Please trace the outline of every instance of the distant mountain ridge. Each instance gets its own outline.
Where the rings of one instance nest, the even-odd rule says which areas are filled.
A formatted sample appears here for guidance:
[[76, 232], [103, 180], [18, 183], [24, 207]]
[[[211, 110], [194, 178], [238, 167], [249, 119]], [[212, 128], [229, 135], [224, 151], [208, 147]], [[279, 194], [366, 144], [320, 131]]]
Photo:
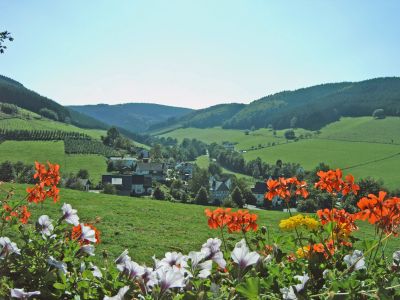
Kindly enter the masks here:
[[106, 104], [89, 105], [75, 106], [69, 106], [69, 108], [94, 118], [108, 124], [123, 128], [133, 132], [143, 132], [149, 129], [153, 125], [157, 123], [164, 122], [170, 119], [176, 119], [185, 116], [194, 110], [191, 109], [157, 104], [141, 103], [127, 103], [125, 104], [110, 105]]
[[220, 126], [227, 129], [246, 129], [267, 127], [271, 125], [276, 129], [298, 127], [313, 130], [317, 130], [328, 124], [339, 120], [342, 116], [347, 117], [370, 116], [375, 109], [382, 108], [387, 116], [400, 116], [400, 77], [388, 77], [378, 78], [357, 82], [346, 82], [322, 84], [290, 91], [285, 91], [266, 96], [247, 104], [232, 103], [221, 104], [198, 110], [157, 104], [141, 103], [132, 103], [113, 105], [103, 104], [75, 106], [66, 107], [27, 88], [19, 82], [5, 76], [0, 76], [0, 102], [12, 103], [18, 106], [37, 113], [44, 108], [50, 109], [56, 113], [59, 121], [69, 123], [84, 128], [93, 128], [106, 129], [111, 126], [115, 126], [130, 134], [159, 133], [173, 130], [180, 127], [191, 127], [204, 128]]
[[[312, 130], [317, 130], [330, 123], [337, 121], [343, 116], [353, 117], [362, 116], [370, 116], [375, 109], [381, 108], [385, 110], [386, 115], [395, 116], [400, 116], [400, 77], [385, 77], [356, 82], [328, 83], [290, 91], [285, 91], [263, 97], [248, 104], [228, 104], [212, 106], [206, 109], [196, 111], [179, 119], [153, 126], [154, 131], [163, 132], [163, 124], [166, 132], [169, 128], [188, 127], [196, 127], [200, 128], [220, 126], [227, 129], [241, 129], [262, 128], [271, 125], [276, 129], [281, 129], [293, 127], [299, 127]], [[221, 114], [221, 110], [227, 112]]]

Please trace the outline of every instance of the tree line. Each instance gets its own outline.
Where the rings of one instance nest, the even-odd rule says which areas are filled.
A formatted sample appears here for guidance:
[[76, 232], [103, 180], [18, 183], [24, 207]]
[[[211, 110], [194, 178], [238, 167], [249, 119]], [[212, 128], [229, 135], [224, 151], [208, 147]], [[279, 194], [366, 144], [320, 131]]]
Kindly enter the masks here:
[[91, 140], [91, 137], [86, 134], [79, 132], [72, 132], [57, 130], [36, 130], [8, 129], [0, 128], [0, 138], [4, 140], [45, 140], [43, 141], [52, 140], [64, 140], [68, 138], [78, 139], [85, 140]]

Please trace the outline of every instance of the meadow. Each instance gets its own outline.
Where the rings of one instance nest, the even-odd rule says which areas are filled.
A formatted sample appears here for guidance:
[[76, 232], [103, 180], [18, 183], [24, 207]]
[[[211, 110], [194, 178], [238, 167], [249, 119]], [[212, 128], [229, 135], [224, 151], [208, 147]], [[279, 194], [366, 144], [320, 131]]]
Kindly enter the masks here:
[[[200, 249], [201, 245], [210, 237], [218, 237], [218, 231], [210, 230], [207, 225], [207, 220], [204, 214], [204, 206], [177, 203], [141, 198], [117, 196], [61, 189], [61, 201], [57, 204], [48, 199], [44, 204], [31, 206], [32, 214], [30, 222], [34, 222], [41, 214], [47, 214], [55, 220], [59, 215], [61, 206], [65, 202], [70, 204], [77, 209], [81, 220], [85, 222], [92, 222], [98, 217], [100, 221], [95, 226], [100, 229], [102, 243], [98, 246], [97, 253], [101, 253], [106, 248], [110, 253], [112, 259], [117, 256], [125, 249], [129, 249], [132, 258], [136, 261], [151, 264], [151, 255], [161, 256], [167, 251], [180, 251], [187, 253], [193, 250]], [[279, 236], [286, 235], [288, 232], [281, 231], [278, 226], [280, 220], [288, 217], [288, 213], [274, 211], [258, 210], [253, 212], [259, 216], [258, 225], [267, 227], [271, 235]], [[369, 239], [374, 239], [374, 230], [368, 223], [360, 222], [360, 229], [356, 235]], [[12, 186], [16, 188], [16, 197], [24, 197], [26, 185], [18, 185], [2, 184], [0, 193], [0, 197], [4, 197], [4, 191]], [[390, 240], [387, 246], [388, 254], [398, 248], [396, 241]], [[242, 235], [234, 234], [234, 238], [239, 239]]]
[[8, 118], [0, 119], [0, 128], [8, 129], [27, 130], [44, 130], [55, 131], [57, 130], [71, 132], [81, 132], [86, 134], [95, 139], [99, 139], [107, 134], [105, 130], [89, 129], [83, 129], [69, 124], [58, 122], [44, 118], [40, 119]]
[[[321, 162], [325, 162], [333, 168], [343, 168], [346, 172], [350, 172], [359, 178], [370, 176], [384, 180], [386, 186], [391, 189], [400, 188], [400, 180], [398, 174], [400, 166], [400, 118], [390, 117], [380, 120], [376, 120], [371, 117], [359, 117], [357, 118], [343, 118], [339, 121], [330, 124], [322, 129], [318, 134], [301, 129], [295, 129], [296, 136], [312, 133], [312, 138], [302, 139], [296, 142], [288, 142], [284, 137], [284, 130], [278, 130], [275, 137], [272, 131], [265, 128], [249, 132], [249, 135], [245, 135], [244, 131], [218, 128], [201, 129], [195, 128], [183, 128], [163, 134], [165, 137], [170, 136], [181, 140], [185, 137], [194, 137], [207, 143], [228, 141], [238, 144], [234, 147], [238, 150], [247, 150], [244, 154], [246, 161], [259, 157], [266, 162], [274, 164], [279, 158], [285, 162], [294, 162], [299, 163], [306, 169], [311, 170]], [[258, 149], [259, 145], [266, 146], [275, 142], [275, 146]]]
[[71, 172], [75, 173], [81, 169], [88, 169], [92, 183], [97, 184], [101, 179], [101, 175], [106, 172], [106, 160], [103, 156], [91, 154], [86, 155], [80, 154], [75, 154], [69, 155], [64, 152], [64, 141], [6, 141], [0, 144], [0, 162], [8, 160], [13, 162], [20, 161], [31, 165], [34, 161], [46, 162], [47, 161], [60, 164], [63, 175]]

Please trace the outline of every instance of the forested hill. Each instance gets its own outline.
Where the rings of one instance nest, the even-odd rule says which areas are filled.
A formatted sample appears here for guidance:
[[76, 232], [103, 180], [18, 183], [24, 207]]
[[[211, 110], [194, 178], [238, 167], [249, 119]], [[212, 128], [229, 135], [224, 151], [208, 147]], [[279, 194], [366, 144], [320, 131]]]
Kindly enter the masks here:
[[291, 91], [285, 91], [264, 97], [247, 105], [239, 104], [228, 104], [213, 106], [209, 108], [196, 111], [184, 117], [153, 126], [154, 132], [160, 132], [179, 127], [196, 127], [201, 128], [219, 126], [225, 128], [240, 129], [263, 128], [271, 124], [275, 129], [282, 129], [292, 127], [299, 127], [314, 130], [319, 129], [328, 124], [338, 120], [342, 116], [370, 116], [375, 109], [382, 108], [388, 116], [400, 116], [400, 77], [388, 77], [368, 80], [360, 82], [348, 82], [323, 84]]
[[62, 122], [71, 123], [79, 127], [86, 128], [91, 128], [106, 129], [111, 126], [81, 113], [71, 110], [68, 108], [61, 105], [53, 100], [43, 96], [27, 88], [22, 84], [8, 77], [0, 75], [0, 102], [9, 103], [16, 105], [20, 107], [39, 114], [51, 119]]
[[112, 105], [104, 104], [93, 105], [73, 106], [69, 107], [74, 110], [111, 125], [117, 126], [133, 132], [144, 132], [151, 126], [157, 123], [166, 121], [169, 119], [179, 118], [193, 111], [187, 108], [176, 107], [156, 104], [140, 103], [127, 103], [125, 104]]
[[54, 117], [58, 120], [62, 122], [72, 120], [68, 109], [65, 107], [52, 100], [40, 95], [37, 93], [24, 87], [22, 84], [14, 80], [4, 76], [0, 76], [0, 102], [11, 103], [36, 113], [41, 114], [41, 110], [45, 109], [50, 110], [55, 113]]
[[360, 82], [349, 82], [319, 85], [292, 91], [287, 91], [264, 97], [251, 103], [223, 124], [223, 128], [236, 128], [240, 129], [249, 128], [254, 125], [256, 128], [265, 127], [272, 123], [274, 128], [280, 129], [293, 127], [291, 123], [298, 127], [314, 130], [322, 127], [330, 123], [338, 120], [342, 116], [348, 116], [352, 117], [361, 116], [368, 116], [372, 114], [375, 109], [381, 108], [385, 110], [386, 115], [395, 116], [400, 116], [400, 78], [396, 77], [389, 78], [380, 78], [368, 80]]

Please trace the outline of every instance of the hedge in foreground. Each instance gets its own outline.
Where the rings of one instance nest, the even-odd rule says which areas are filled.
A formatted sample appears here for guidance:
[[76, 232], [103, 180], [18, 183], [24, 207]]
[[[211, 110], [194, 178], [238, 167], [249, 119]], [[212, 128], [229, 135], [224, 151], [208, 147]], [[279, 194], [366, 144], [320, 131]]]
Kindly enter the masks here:
[[[318, 211], [316, 216], [295, 215], [281, 221], [280, 228], [294, 233], [286, 237], [272, 237], [267, 226], [258, 227], [257, 215], [245, 210], [234, 211], [220, 208], [205, 211], [209, 227], [219, 231], [220, 238], [210, 238], [198, 249], [187, 254], [168, 251], [162, 259], [153, 258], [153, 266], [142, 266], [133, 261], [126, 250], [112, 262], [105, 253], [102, 265], [94, 265], [95, 245], [100, 243], [100, 233], [93, 224], [85, 223], [79, 219], [78, 212], [65, 202], [61, 208], [61, 215], [53, 220], [47, 215], [40, 216], [33, 227], [27, 224], [30, 217], [29, 207], [52, 198], [55, 203], [59, 201], [57, 185], [60, 179], [58, 165], [36, 163], [36, 185], [27, 189], [27, 197], [19, 201], [12, 200], [12, 190], [5, 199], [1, 200], [0, 255], [0, 297], [54, 299], [370, 299], [391, 299], [400, 297], [400, 251], [385, 253], [386, 240], [397, 236], [400, 223], [400, 199], [395, 197], [390, 198], [383, 192], [363, 198], [358, 202], [359, 212], [351, 215], [340, 208], [341, 196], [350, 193], [357, 194], [358, 188], [351, 175], [343, 179], [340, 170], [317, 173], [321, 180], [315, 186], [333, 194], [340, 200], [336, 203], [332, 203], [332, 208]], [[307, 184], [292, 177], [268, 181], [267, 200], [278, 196], [287, 202], [295, 197], [308, 197]], [[353, 246], [356, 239], [352, 234], [358, 230], [355, 220], [367, 220], [376, 227], [376, 238], [374, 242], [362, 241], [358, 249]], [[232, 244], [231, 233], [240, 233], [244, 237], [240, 242]], [[13, 239], [7, 238], [6, 233], [12, 233]]]

